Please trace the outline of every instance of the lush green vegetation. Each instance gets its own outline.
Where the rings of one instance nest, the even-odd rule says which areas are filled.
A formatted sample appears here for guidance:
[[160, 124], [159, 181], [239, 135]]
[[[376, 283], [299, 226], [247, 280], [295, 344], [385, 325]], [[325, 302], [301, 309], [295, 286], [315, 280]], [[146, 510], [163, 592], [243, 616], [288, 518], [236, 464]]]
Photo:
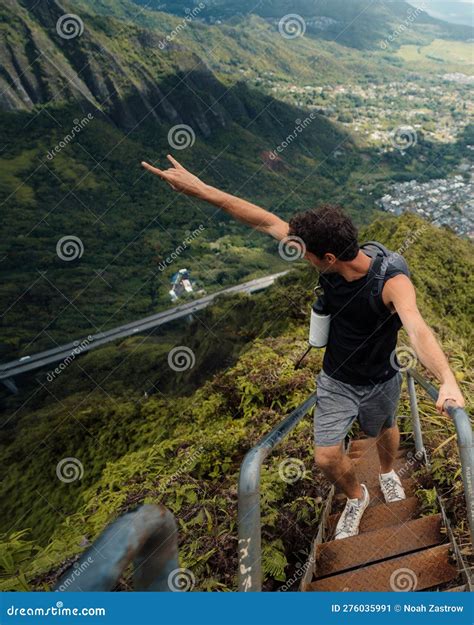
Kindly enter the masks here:
[[[192, 370], [183, 373], [171, 372], [177, 384], [164, 395], [158, 381], [153, 394], [145, 395], [141, 377], [156, 367], [164, 371], [165, 336], [160, 353], [156, 338], [136, 338], [89, 354], [63, 372], [61, 381], [22, 407], [11, 406], [11, 428], [4, 441], [1, 463], [9, 469], [2, 496], [10, 515], [3, 518], [0, 560], [3, 571], [2, 588], [43, 588], [52, 582], [63, 564], [70, 562], [116, 516], [142, 502], [163, 502], [179, 517], [181, 565], [193, 569], [199, 590], [235, 588], [236, 554], [236, 487], [240, 462], [247, 449], [314, 389], [314, 377], [321, 364], [321, 352], [314, 350], [300, 370], [294, 371], [294, 363], [305, 348], [309, 306], [316, 277], [313, 269], [301, 266], [268, 290], [251, 297], [226, 298], [200, 314], [186, 330], [181, 329], [180, 344], [192, 347], [197, 360]], [[440, 338], [467, 397], [472, 397], [472, 361], [467, 350], [473, 339], [469, 305], [474, 290], [472, 245], [409, 214], [398, 219], [383, 216], [362, 232], [362, 238], [381, 240], [394, 250], [402, 250], [409, 263], [423, 313]], [[312, 425], [309, 416], [267, 462], [263, 476], [263, 502], [264, 569], [267, 589], [275, 588], [307, 553], [328, 485], [312, 465]], [[421, 413], [429, 447], [434, 450], [435, 476], [448, 498], [451, 513], [461, 539], [465, 531], [463, 493], [456, 456], [453, 423], [436, 413], [430, 401], [421, 400]], [[77, 457], [84, 467], [83, 479], [67, 484], [56, 478], [56, 464], [64, 457]], [[300, 458], [306, 466], [305, 477], [291, 486], [279, 478], [279, 463], [287, 458]], [[206, 379], [204, 371], [209, 360], [210, 342], [215, 342], [212, 358], [221, 370]], [[95, 384], [97, 374], [112, 376], [113, 385]], [[409, 414], [407, 395], [404, 390], [399, 414]], [[401, 420], [405, 441], [410, 439], [409, 420]], [[219, 338], [235, 334], [232, 347]], [[55, 393], [63, 383], [66, 390], [58, 402]], [[131, 581], [124, 579], [121, 587], [128, 588]], [[142, 373], [134, 369], [141, 360]], [[196, 379], [200, 387], [192, 392]], [[399, 344], [407, 344], [403, 334]], [[168, 336], [170, 346], [176, 337]]]

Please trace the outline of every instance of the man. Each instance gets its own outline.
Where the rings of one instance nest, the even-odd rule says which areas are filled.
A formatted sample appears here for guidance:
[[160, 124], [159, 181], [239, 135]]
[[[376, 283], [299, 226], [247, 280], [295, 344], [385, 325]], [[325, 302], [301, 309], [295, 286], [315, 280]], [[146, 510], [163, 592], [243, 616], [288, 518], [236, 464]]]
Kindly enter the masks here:
[[356, 227], [340, 207], [325, 204], [319, 209], [295, 215], [289, 223], [256, 205], [207, 185], [180, 165], [172, 156], [167, 155], [172, 167], [163, 171], [144, 162], [143, 167], [165, 180], [177, 191], [206, 201], [220, 208], [238, 220], [281, 241], [300, 246], [306, 259], [318, 269], [331, 318], [330, 335], [323, 362], [323, 369], [317, 379], [317, 402], [315, 412], [315, 460], [329, 480], [341, 488], [348, 498], [336, 529], [336, 540], [357, 534], [362, 516], [369, 503], [369, 494], [366, 486], [358, 481], [351, 461], [343, 451], [343, 441], [354, 420], [358, 419], [362, 430], [375, 440], [380, 462], [379, 483], [386, 502], [390, 503], [406, 498], [401, 482], [393, 467], [400, 438], [396, 418], [402, 376], [399, 369], [395, 351], [398, 331], [401, 325], [405, 327], [416, 355], [440, 382], [437, 410], [442, 412], [446, 400], [451, 399], [463, 408], [464, 400], [453, 373], [436, 339], [417, 308], [415, 290], [403, 257], [391, 253], [385, 260], [383, 280], [379, 293], [381, 312], [377, 314], [369, 299], [375, 297], [372, 286], [376, 277], [375, 265], [378, 253], [359, 248]]

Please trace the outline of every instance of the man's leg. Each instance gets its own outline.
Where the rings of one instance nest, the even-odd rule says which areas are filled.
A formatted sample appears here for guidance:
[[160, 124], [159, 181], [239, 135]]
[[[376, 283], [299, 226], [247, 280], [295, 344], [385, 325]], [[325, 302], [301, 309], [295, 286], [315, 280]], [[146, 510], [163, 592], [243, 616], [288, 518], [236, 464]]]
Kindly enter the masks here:
[[315, 457], [316, 463], [331, 482], [339, 487], [347, 496], [346, 505], [339, 518], [335, 530], [334, 539], [344, 539], [358, 534], [360, 521], [370, 501], [370, 496], [366, 486], [360, 484], [357, 478], [350, 458], [343, 451], [343, 441], [353, 422], [359, 407], [359, 395], [353, 387], [331, 378], [322, 371], [317, 378], [318, 387], [317, 404], [314, 412], [315, 442]]
[[385, 499], [386, 503], [393, 503], [405, 499], [406, 495], [403, 487], [400, 478], [393, 468], [394, 463], [397, 451], [399, 447], [400, 435], [398, 427], [396, 424], [391, 427], [382, 429], [377, 439], [377, 447], [380, 463], [380, 473], [379, 477], [380, 487]]
[[380, 464], [379, 482], [386, 503], [391, 503], [405, 499], [406, 496], [399, 477], [393, 468], [400, 440], [400, 436], [396, 420], [396, 413], [400, 395], [402, 376], [401, 372], [399, 372], [387, 381], [373, 385], [370, 390], [360, 403], [359, 416], [359, 422], [364, 433], [371, 437], [375, 437]]
[[337, 523], [334, 536], [335, 540], [347, 538], [358, 534], [360, 521], [370, 501], [369, 491], [365, 485], [361, 485], [357, 479], [351, 460], [344, 452], [341, 444], [333, 446], [322, 447], [315, 446], [315, 457], [317, 465], [322, 469], [326, 477], [334, 484], [340, 487], [348, 497], [345, 507], [340, 516]]
[[321, 469], [328, 480], [339, 487], [346, 495], [350, 499], [359, 499], [363, 497], [364, 493], [355, 473], [351, 459], [343, 452], [342, 443], [338, 445], [324, 447], [318, 446], [315, 447], [315, 459], [317, 466]]
[[396, 424], [391, 427], [382, 429], [377, 438], [377, 449], [380, 462], [380, 473], [384, 474], [389, 473], [392, 471], [397, 452], [399, 448], [400, 436], [398, 425]]

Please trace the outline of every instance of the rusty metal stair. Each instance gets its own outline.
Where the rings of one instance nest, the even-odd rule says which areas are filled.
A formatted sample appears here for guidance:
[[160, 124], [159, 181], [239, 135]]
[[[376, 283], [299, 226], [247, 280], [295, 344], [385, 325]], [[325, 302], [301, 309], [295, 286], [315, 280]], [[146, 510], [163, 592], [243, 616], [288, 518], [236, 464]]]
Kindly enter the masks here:
[[405, 500], [390, 504], [385, 503], [378, 483], [379, 461], [374, 439], [362, 438], [351, 442], [348, 454], [352, 459], [359, 479], [368, 486], [372, 502], [363, 515], [358, 536], [338, 540], [332, 539], [337, 522], [345, 502], [345, 495], [335, 493], [325, 521], [324, 541], [319, 534], [313, 545], [308, 572], [300, 588], [304, 591], [382, 591], [434, 589], [443, 584], [457, 579], [459, 575], [444, 526], [442, 515], [421, 516], [419, 501], [415, 495], [416, 481], [410, 476], [418, 466], [416, 459], [405, 448], [398, 451], [395, 468], [400, 476], [407, 495]]

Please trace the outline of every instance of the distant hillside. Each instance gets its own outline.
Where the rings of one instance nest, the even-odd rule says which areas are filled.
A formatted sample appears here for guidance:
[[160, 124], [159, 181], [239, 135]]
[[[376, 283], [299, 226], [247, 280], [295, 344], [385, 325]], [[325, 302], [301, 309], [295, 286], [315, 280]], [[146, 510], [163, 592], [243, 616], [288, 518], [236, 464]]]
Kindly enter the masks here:
[[[301, 369], [295, 371], [294, 364], [306, 347], [310, 307], [317, 272], [305, 263], [265, 292], [251, 297], [232, 297], [202, 312], [187, 329], [181, 328], [179, 342], [194, 349], [196, 361], [192, 371], [174, 373], [177, 384], [202, 375], [212, 341], [213, 359], [222, 368], [189, 395], [161, 393], [159, 380], [154, 391], [144, 397], [145, 382], [166, 370], [166, 343], [138, 337], [92, 352], [70, 366], [42, 397], [19, 405], [2, 439], [1, 467], [8, 467], [1, 489], [2, 508], [10, 512], [0, 520], [0, 589], [47, 589], [57, 576], [113, 518], [143, 502], [164, 502], [179, 518], [181, 565], [194, 571], [198, 590], [235, 590], [236, 554], [236, 497], [239, 466], [246, 451], [314, 389], [314, 378], [321, 366], [322, 350], [313, 350]], [[409, 214], [398, 218], [383, 216], [361, 233], [361, 240], [375, 239], [404, 254], [410, 266], [422, 313], [440, 338], [472, 409], [473, 360], [469, 352], [473, 331], [469, 308], [474, 288], [474, 256], [472, 244]], [[269, 458], [263, 471], [263, 516], [264, 574], [266, 590], [276, 589], [315, 535], [328, 485], [314, 466], [312, 455], [312, 423], [308, 416], [289, 439]], [[427, 446], [436, 451], [436, 470], [450, 496], [447, 504], [453, 522], [464, 515], [452, 421], [437, 414], [431, 403], [422, 399], [420, 405]], [[279, 478], [278, 464], [287, 457], [300, 458], [306, 468], [305, 478], [291, 486]], [[82, 480], [59, 484], [55, 471], [60, 458], [77, 458], [83, 467]], [[408, 397], [404, 389], [399, 414], [409, 414]], [[94, 384], [99, 375], [113, 377], [114, 384]], [[237, 350], [228, 366], [230, 336]], [[70, 393], [56, 401], [56, 389], [69, 388]], [[402, 430], [409, 436], [409, 420], [401, 419]], [[130, 589], [128, 578], [121, 583], [122, 589]], [[408, 345], [404, 332], [398, 344]]]
[[[300, 15], [305, 21], [305, 29], [308, 35], [333, 40], [345, 45], [361, 49], [370, 49], [375, 47], [401, 24], [405, 25], [400, 39], [410, 43], [420, 42], [428, 36], [467, 39], [471, 37], [469, 29], [462, 26], [454, 26], [435, 18], [423, 11], [414, 11], [410, 3], [402, 0], [374, 0], [370, 2], [363, 0], [263, 0], [257, 3], [252, 0], [210, 0], [198, 14], [199, 19], [215, 20], [230, 20], [237, 17], [241, 18], [251, 13], [259, 15], [276, 26], [285, 15]], [[178, 0], [170, 0], [163, 2], [156, 0], [134, 0], [137, 4], [182, 15], [186, 15], [183, 3]], [[199, 5], [199, 1], [195, 0], [194, 5]]]

